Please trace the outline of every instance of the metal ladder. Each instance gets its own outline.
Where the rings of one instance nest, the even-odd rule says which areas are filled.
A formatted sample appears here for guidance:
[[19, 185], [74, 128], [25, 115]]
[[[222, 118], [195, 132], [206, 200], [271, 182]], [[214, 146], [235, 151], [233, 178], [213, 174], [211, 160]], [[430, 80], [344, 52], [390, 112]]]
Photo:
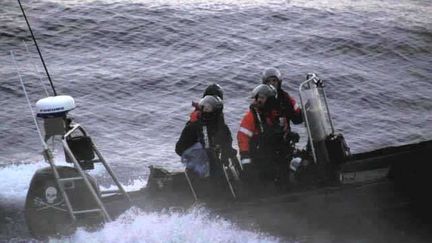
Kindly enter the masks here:
[[[61, 178], [57, 169], [54, 163], [53, 159], [48, 150], [44, 151], [46, 160], [48, 161], [52, 169], [54, 174], [55, 180], [62, 195], [65, 201], [66, 206], [69, 214], [73, 222], [76, 222], [76, 215], [81, 214], [94, 213], [98, 213], [102, 215], [104, 222], [108, 222], [112, 221], [112, 220], [105, 207], [101, 199], [93, 187], [75, 156], [72, 152], [66, 140], [73, 133], [78, 130], [85, 136], [87, 136], [87, 133], [82, 126], [78, 124], [74, 124], [72, 127], [62, 138], [63, 147], [65, 152], [73, 162], [75, 168], [78, 170], [79, 176], [66, 178]], [[70, 201], [65, 189], [64, 184], [66, 182], [73, 181], [77, 180], [83, 180], [86, 186], [91, 193], [94, 199], [97, 204], [97, 208], [90, 209], [84, 210], [75, 210], [73, 209]], [[95, 152], [98, 157], [98, 160], [94, 160], [90, 162], [101, 162], [119, 189], [115, 190], [110, 190], [102, 191], [100, 195], [106, 194], [110, 194], [117, 193], [122, 194], [130, 203], [131, 200], [128, 194], [120, 183], [112, 170], [100, 153], [96, 146], [90, 138], [93, 151]]]

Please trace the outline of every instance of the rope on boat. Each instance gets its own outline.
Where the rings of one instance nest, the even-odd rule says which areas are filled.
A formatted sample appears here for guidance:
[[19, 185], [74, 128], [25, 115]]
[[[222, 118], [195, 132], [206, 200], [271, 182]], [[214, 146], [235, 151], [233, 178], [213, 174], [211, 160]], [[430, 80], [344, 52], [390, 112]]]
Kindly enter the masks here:
[[44, 140], [41, 132], [39, 127], [37, 123], [36, 117], [32, 108], [31, 102], [30, 102], [28, 94], [26, 90], [26, 88], [23, 81], [22, 76], [19, 69], [16, 61], [15, 56], [13, 51], [10, 51], [11, 57], [14, 63], [22, 88], [28, 104], [30, 110], [32, 115], [33, 120], [35, 125], [40, 139], [45, 151], [49, 150], [48, 149], [48, 147]]
[[[43, 82], [42, 77], [40, 73], [41, 73], [39, 69], [35, 64], [35, 63], [31, 61], [33, 68], [35, 71], [39, 79], [40, 83], [44, 90], [47, 97], [49, 96], [49, 93], [46, 87]], [[23, 39], [23, 43], [26, 49], [27, 54], [30, 60], [34, 59], [32, 58], [34, 57], [30, 54], [28, 46], [24, 40]]]

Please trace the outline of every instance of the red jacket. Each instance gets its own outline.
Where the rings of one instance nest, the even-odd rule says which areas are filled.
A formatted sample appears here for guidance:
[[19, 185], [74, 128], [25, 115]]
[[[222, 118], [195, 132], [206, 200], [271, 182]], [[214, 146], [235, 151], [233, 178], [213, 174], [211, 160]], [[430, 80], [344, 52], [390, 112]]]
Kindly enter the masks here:
[[[260, 133], [262, 133], [263, 128], [259, 126], [260, 122], [256, 121], [256, 117], [258, 117], [254, 115], [254, 108], [251, 108], [244, 116], [241, 122], [239, 130], [237, 134], [238, 145], [239, 147], [241, 158], [248, 158], [250, 151], [250, 141], [257, 138]], [[261, 122], [271, 126], [278, 122], [279, 116], [280, 118], [278, 110], [274, 110], [269, 113], [263, 116], [263, 115], [259, 116], [265, 118]]]
[[192, 106], [196, 109], [190, 113], [190, 122], [194, 122], [198, 120], [200, 116], [200, 112], [199, 107], [197, 102], [192, 102]]
[[[280, 89], [278, 92], [277, 107], [268, 114], [264, 116], [265, 121], [261, 121], [270, 126], [274, 125], [276, 123], [280, 123], [284, 130], [285, 135], [290, 132], [290, 126], [289, 122], [291, 121], [295, 124], [303, 123], [302, 111], [297, 102], [284, 91]], [[250, 143], [252, 139], [256, 139], [261, 132], [261, 128], [257, 126], [256, 116], [254, 114], [253, 107], [246, 113], [241, 122], [239, 130], [237, 134], [238, 144], [240, 152], [241, 157], [245, 158], [249, 157], [250, 151]]]
[[200, 115], [200, 111], [199, 110], [195, 110], [191, 112], [190, 115], [190, 122], [194, 122], [199, 120]]

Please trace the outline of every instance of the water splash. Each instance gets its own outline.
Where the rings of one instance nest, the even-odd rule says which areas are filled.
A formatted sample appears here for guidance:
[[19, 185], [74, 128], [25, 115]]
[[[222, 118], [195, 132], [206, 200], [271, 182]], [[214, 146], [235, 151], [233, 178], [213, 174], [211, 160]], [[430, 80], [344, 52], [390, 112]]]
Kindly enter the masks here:
[[35, 171], [41, 168], [48, 166], [44, 161], [40, 161], [35, 163], [13, 164], [0, 168], [0, 202], [8, 204], [18, 204], [23, 206], [24, 202], [31, 179]]
[[[30, 163], [10, 164], [0, 168], [0, 202], [3, 204], [9, 205], [13, 204], [20, 207], [23, 207], [26, 196], [32, 177], [37, 170], [49, 166], [45, 161], [39, 161], [34, 163]], [[145, 186], [146, 182], [144, 178], [139, 178], [129, 181], [124, 187], [126, 191], [137, 190]], [[106, 172], [102, 165], [96, 164], [94, 169], [88, 173], [97, 178], [106, 176]], [[71, 166], [64, 161], [58, 161], [55, 165], [62, 166]], [[113, 184], [107, 188], [109, 189], [113, 189], [117, 188]], [[102, 189], [108, 189], [105, 187], [102, 187]]]
[[51, 242], [108, 242], [184, 242], [280, 242], [278, 238], [266, 235], [262, 233], [244, 230], [223, 218], [213, 217], [203, 208], [195, 208], [188, 212], [184, 213], [175, 212], [153, 213], [146, 213], [137, 208], [131, 208], [114, 221], [106, 224], [102, 229], [96, 232], [89, 232], [83, 229], [78, 229], [76, 233], [70, 237], [58, 239], [52, 239]]
[[[138, 178], [130, 181], [125, 185], [123, 185], [123, 187], [126, 191], [130, 192], [131, 191], [136, 191], [141, 189], [147, 185], [147, 180], [143, 178]], [[102, 191], [107, 190], [113, 190], [117, 189], [117, 186], [113, 185], [111, 185], [107, 187], [103, 186], [100, 186], [100, 187]]]
[[[159, 213], [148, 213], [136, 208], [131, 208], [114, 221], [106, 224], [100, 230], [93, 232], [80, 228], [71, 236], [58, 239], [51, 239], [51, 242], [167, 242], [279, 242], [279, 239], [259, 232], [243, 230], [231, 222], [216, 216], [211, 216], [209, 212], [203, 208], [194, 208], [187, 212], [177, 212], [167, 211]], [[33, 163], [13, 164], [0, 168], [0, 198], [3, 205], [13, 205], [23, 208], [25, 199], [30, 182], [33, 175], [37, 170], [48, 166], [44, 161]], [[142, 188], [146, 183], [144, 179], [140, 178], [132, 181], [124, 186], [127, 191], [136, 190]], [[92, 174], [96, 176], [101, 176], [102, 169], [95, 168]], [[66, 165], [66, 162], [59, 162], [58, 165]], [[111, 189], [115, 187], [111, 185], [107, 188], [102, 189]]]

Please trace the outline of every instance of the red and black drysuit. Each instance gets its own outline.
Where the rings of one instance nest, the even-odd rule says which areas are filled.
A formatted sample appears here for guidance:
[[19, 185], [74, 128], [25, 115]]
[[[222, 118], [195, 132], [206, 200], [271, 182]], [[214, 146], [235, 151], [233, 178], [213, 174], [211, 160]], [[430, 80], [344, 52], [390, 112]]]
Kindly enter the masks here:
[[[263, 111], [257, 112], [259, 110], [252, 105], [249, 110], [245, 115], [240, 125], [240, 128], [237, 135], [241, 158], [250, 158], [250, 153], [251, 143], [254, 145], [252, 149], [256, 149], [256, 144], [259, 136], [269, 136], [261, 133], [263, 132], [274, 133], [280, 133], [281, 126], [285, 135], [290, 131], [289, 120], [296, 124], [303, 122], [301, 110], [294, 99], [289, 96], [284, 90], [278, 90], [278, 98], [271, 107]], [[258, 119], [257, 114], [260, 114], [260, 119]], [[261, 124], [262, 124], [263, 131], [261, 131]], [[282, 121], [278, 118], [283, 118]]]
[[288, 93], [281, 89], [277, 89], [278, 94], [276, 104], [276, 109], [279, 113], [279, 116], [283, 118], [284, 120], [284, 125], [283, 123], [285, 133], [288, 134], [290, 131], [290, 123], [288, 122], [292, 121], [295, 124], [299, 124], [303, 122], [302, 112], [300, 107], [297, 103], [294, 98], [291, 97]]
[[264, 179], [273, 179], [281, 167], [287, 168], [288, 162], [286, 159], [288, 152], [289, 137], [286, 136], [290, 133], [289, 121], [296, 123], [302, 123], [302, 117], [301, 111], [294, 100], [285, 92], [281, 91], [281, 94], [277, 100], [272, 102], [272, 105], [260, 110], [251, 105], [250, 110], [246, 113], [241, 122], [237, 136], [241, 159], [251, 158], [251, 166], [258, 171]]
[[[228, 164], [228, 159], [236, 156], [237, 152], [236, 150], [232, 148], [232, 138], [230, 130], [224, 122], [224, 120], [221, 113], [216, 121], [211, 121], [206, 124], [200, 119], [193, 121], [189, 121], [184, 128], [178, 141], [175, 150], [177, 154], [181, 156], [183, 152], [197, 142], [200, 142], [205, 149], [206, 149], [210, 164], [210, 176], [223, 175], [221, 163]], [[206, 137], [204, 134], [205, 130], [207, 133]]]

